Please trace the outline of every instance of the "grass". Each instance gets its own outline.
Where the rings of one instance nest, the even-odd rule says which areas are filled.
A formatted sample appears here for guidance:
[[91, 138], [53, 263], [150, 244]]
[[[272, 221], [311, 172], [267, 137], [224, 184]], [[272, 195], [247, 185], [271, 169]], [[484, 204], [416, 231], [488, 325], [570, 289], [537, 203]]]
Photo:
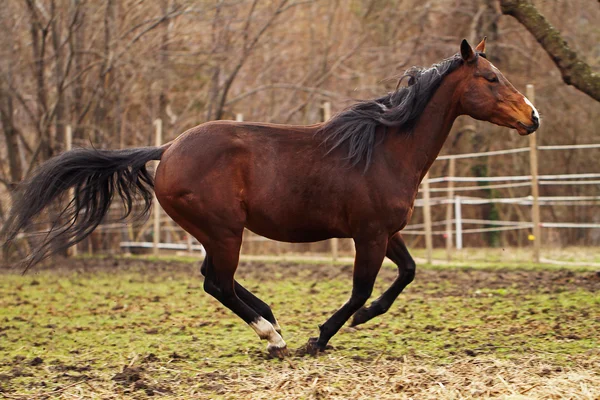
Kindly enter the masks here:
[[[597, 398], [600, 394], [600, 355], [598, 337], [600, 330], [600, 279], [595, 273], [539, 268], [534, 270], [456, 269], [424, 268], [387, 314], [358, 328], [343, 328], [330, 342], [335, 348], [316, 358], [303, 355], [301, 351], [282, 361], [266, 358], [265, 346], [245, 324], [203, 291], [197, 267], [177, 261], [89, 259], [74, 261], [70, 268], [49, 269], [24, 276], [10, 273], [0, 274], [0, 398], [145, 398], [153, 395], [168, 398], [429, 398], [491, 397], [536, 398]], [[280, 265], [256, 262], [240, 266], [239, 277], [246, 287], [271, 304], [284, 331], [284, 337], [292, 351], [302, 347], [308, 338], [317, 334], [317, 324], [324, 322], [347, 298], [350, 290], [350, 267], [287, 263]], [[379, 292], [394, 278], [393, 269], [384, 268], [376, 287]]]

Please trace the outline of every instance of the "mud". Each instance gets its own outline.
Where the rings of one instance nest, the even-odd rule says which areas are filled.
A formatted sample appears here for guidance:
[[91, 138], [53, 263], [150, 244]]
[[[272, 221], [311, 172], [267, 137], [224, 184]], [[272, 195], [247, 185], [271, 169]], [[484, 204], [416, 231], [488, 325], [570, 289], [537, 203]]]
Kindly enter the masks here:
[[[526, 292], [556, 293], [560, 291], [581, 289], [594, 292], [600, 290], [600, 271], [587, 272], [575, 271], [568, 269], [529, 270], [507, 269], [492, 267], [488, 269], [458, 267], [441, 270], [417, 267], [416, 284], [432, 287], [446, 285], [445, 290], [439, 291], [438, 295], [464, 295], [465, 291], [476, 292], [480, 289], [494, 289], [511, 288]], [[36, 273], [51, 271], [59, 275], [76, 273], [85, 274], [120, 272], [142, 273], [157, 279], [167, 276], [175, 277], [180, 275], [195, 276], [202, 280], [199, 270], [200, 262], [196, 263], [169, 261], [156, 261], [122, 258], [95, 258], [93, 259], [63, 259], [44, 263], [28, 271], [27, 275], [35, 277]], [[259, 279], [282, 280], [301, 277], [311, 286], [322, 280], [351, 278], [353, 265], [311, 264], [304, 264], [283, 261], [275, 262], [252, 262], [240, 262], [236, 275], [237, 280]], [[378, 277], [378, 282], [392, 282], [396, 275], [395, 268], [387, 267], [381, 270]], [[2, 266], [0, 273], [22, 273], [20, 269], [10, 266]], [[34, 277], [30, 285], [40, 284]], [[156, 298], [152, 301], [159, 302], [161, 298]]]

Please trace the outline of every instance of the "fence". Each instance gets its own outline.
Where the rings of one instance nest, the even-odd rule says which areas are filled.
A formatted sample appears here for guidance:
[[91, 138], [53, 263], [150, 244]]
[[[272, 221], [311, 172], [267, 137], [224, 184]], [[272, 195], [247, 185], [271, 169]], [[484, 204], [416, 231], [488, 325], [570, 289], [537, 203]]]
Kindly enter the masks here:
[[[600, 173], [594, 172], [567, 174], [538, 174], [537, 153], [561, 150], [581, 150], [600, 149], [600, 144], [589, 144], [542, 146], [536, 145], [536, 133], [529, 136], [529, 147], [464, 154], [446, 155], [438, 157], [435, 164], [448, 162], [447, 176], [430, 177], [427, 173], [420, 187], [420, 196], [415, 202], [415, 208], [422, 208], [424, 223], [408, 225], [402, 232], [404, 236], [425, 237], [426, 259], [429, 264], [433, 261], [434, 236], [445, 236], [446, 259], [451, 260], [453, 251], [462, 249], [465, 235], [514, 230], [526, 230], [533, 247], [533, 262], [541, 262], [540, 251], [543, 228], [565, 228], [600, 229], [600, 223], [588, 222], [543, 222], [540, 216], [540, 208], [550, 205], [592, 206], [600, 204], [600, 196], [540, 196], [538, 187], [552, 185], [600, 185]], [[118, 246], [126, 251], [150, 249], [157, 255], [161, 249], [204, 253], [203, 247], [192, 237], [172, 222], [162, 211], [155, 197], [152, 220], [134, 228], [131, 224], [109, 223], [98, 226], [98, 232], [122, 232]], [[481, 177], [456, 176], [456, 161], [484, 157], [499, 157], [520, 153], [529, 153], [530, 175]], [[529, 220], [490, 220], [474, 218], [464, 218], [463, 207], [482, 205], [493, 203], [515, 204], [527, 207], [532, 211]], [[508, 188], [531, 188], [530, 195], [518, 197], [488, 198], [460, 195], [464, 192]], [[336, 260], [340, 253], [340, 245], [352, 251], [352, 244], [345, 240], [332, 239], [320, 248], [329, 252], [332, 259]], [[273, 243], [271, 252], [280, 253], [281, 245], [247, 231], [244, 237], [244, 243]], [[155, 146], [162, 146], [162, 121], [155, 120]], [[445, 219], [432, 221], [432, 208], [446, 206]], [[331, 115], [331, 104], [323, 103], [323, 117], [326, 121]], [[527, 85], [527, 97], [534, 101], [533, 86]], [[67, 128], [67, 150], [71, 147], [71, 128]], [[86, 252], [92, 252], [94, 247], [89, 240]], [[70, 254], [77, 254], [77, 246], [73, 246]], [[243, 120], [242, 114], [236, 114], [236, 120]], [[142, 240], [151, 234], [152, 241]]]

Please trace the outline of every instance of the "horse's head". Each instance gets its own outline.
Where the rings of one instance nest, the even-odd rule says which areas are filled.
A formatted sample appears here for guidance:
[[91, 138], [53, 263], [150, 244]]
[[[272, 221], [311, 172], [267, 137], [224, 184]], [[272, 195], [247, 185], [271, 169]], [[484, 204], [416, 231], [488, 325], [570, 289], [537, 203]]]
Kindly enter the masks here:
[[516, 129], [520, 135], [532, 134], [539, 127], [540, 119], [538, 112], [531, 102], [515, 88], [493, 64], [486, 59], [485, 54], [485, 37], [474, 50], [465, 39], [461, 42], [460, 55], [464, 61], [461, 73], [461, 83], [457, 94], [460, 95], [460, 112], [476, 119], [491, 122], [498, 125]]

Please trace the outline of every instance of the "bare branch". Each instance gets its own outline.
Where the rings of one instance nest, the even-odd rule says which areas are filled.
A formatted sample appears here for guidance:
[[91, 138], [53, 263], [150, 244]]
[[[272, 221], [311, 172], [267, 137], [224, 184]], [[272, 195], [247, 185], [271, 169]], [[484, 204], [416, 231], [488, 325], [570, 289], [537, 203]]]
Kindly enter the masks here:
[[328, 91], [314, 87], [308, 87], [300, 85], [294, 84], [289, 84], [280, 83], [276, 84], [269, 84], [260, 86], [250, 90], [227, 101], [225, 105], [229, 106], [238, 102], [252, 95], [265, 90], [274, 89], [289, 89], [298, 90], [310, 93], [318, 93], [325, 97], [334, 98], [340, 98], [341, 96], [334, 92]]
[[[250, 54], [265, 32], [268, 30], [279, 15], [292, 7], [306, 3], [304, 2], [299, 2], [288, 5], [287, 6], [288, 0], [281, 0], [275, 11], [259, 30], [251, 41], [244, 45], [243, 52], [232, 70], [225, 81], [221, 93], [216, 112], [216, 119], [220, 119], [222, 117], [228, 93], [234, 80]], [[246, 28], [249, 28], [248, 23]], [[250, 12], [248, 19], [251, 15]]]
[[512, 16], [526, 28], [542, 46], [547, 53], [552, 59], [562, 74], [563, 80], [566, 84], [571, 85], [596, 100], [600, 102], [600, 76], [594, 73], [589, 65], [577, 56], [576, 52], [571, 49], [558, 30], [554, 28], [544, 16], [538, 11], [530, 0], [499, 0], [503, 14]]

